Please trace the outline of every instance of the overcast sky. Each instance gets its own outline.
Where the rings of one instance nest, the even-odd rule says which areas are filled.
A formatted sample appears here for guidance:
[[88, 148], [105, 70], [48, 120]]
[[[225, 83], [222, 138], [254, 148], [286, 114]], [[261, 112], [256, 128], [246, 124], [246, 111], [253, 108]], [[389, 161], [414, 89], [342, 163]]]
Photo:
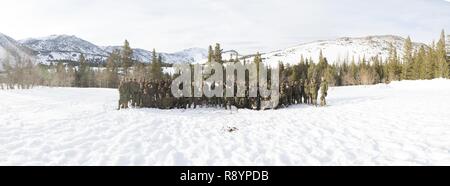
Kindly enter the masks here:
[[0, 11], [0, 32], [8, 35], [16, 39], [22, 39], [30, 37], [39, 37], [55, 34], [75, 35], [98, 45], [121, 45], [124, 39], [128, 39], [133, 47], [148, 49], [155, 48], [160, 51], [171, 52], [191, 47], [203, 47], [219, 41], [226, 48], [238, 49], [244, 53], [259, 51], [265, 52], [319, 39], [327, 39], [346, 36], [360, 36], [390, 34], [405, 36], [410, 35], [414, 41], [430, 43], [434, 39], [438, 38], [441, 29], [445, 29], [450, 33], [450, 0], [280, 0], [95, 0], [1, 0]]

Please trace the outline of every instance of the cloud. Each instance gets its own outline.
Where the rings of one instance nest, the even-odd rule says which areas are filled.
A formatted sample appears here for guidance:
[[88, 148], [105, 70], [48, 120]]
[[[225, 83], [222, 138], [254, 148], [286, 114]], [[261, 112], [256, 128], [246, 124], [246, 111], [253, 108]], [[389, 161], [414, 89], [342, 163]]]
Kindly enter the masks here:
[[21, 38], [43, 36], [54, 34], [68, 34], [75, 35], [100, 45], [121, 45], [124, 39], [129, 39], [132, 46], [147, 49], [156, 48], [161, 51], [175, 51], [190, 47], [203, 47], [216, 42], [222, 43], [224, 47], [237, 49], [245, 53], [251, 53], [259, 49], [264, 52], [318, 39], [326, 39], [343, 36], [361, 36], [379, 34], [395, 34], [403, 36], [410, 35], [416, 41], [429, 42], [438, 36], [441, 29], [450, 30], [450, 4], [441, 0], [369, 0], [365, 1], [351, 0], [336, 1], [332, 0], [286, 0], [282, 1], [272, 0], [177, 0], [135, 0], [131, 1], [121, 0], [67, 0], [63, 1], [55, 0], [3, 0], [0, 9], [0, 31], [15, 38]]

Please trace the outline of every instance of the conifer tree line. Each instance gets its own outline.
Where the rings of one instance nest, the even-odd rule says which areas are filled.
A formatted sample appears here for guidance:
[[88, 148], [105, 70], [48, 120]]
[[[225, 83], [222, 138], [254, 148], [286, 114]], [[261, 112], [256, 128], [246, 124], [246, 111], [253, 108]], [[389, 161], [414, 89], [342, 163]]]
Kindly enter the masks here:
[[[450, 78], [450, 61], [447, 56], [445, 32], [442, 31], [438, 42], [427, 46], [422, 46], [418, 49], [414, 49], [411, 37], [406, 38], [402, 56], [391, 43], [388, 59], [383, 59], [380, 55], [368, 59], [364, 57], [356, 59], [354, 57], [330, 64], [321, 51], [318, 59], [300, 57], [298, 64], [293, 65], [283, 64], [280, 60], [281, 81], [289, 81], [313, 79], [320, 80], [323, 76], [331, 86], [366, 85], [404, 80], [418, 80], [440, 78]], [[117, 88], [121, 79], [153, 80], [172, 79], [171, 75], [163, 72], [163, 68], [169, 66], [163, 63], [162, 56], [157, 54], [153, 48], [151, 63], [143, 63], [133, 58], [133, 52], [129, 42], [125, 41], [122, 49], [113, 50], [105, 62], [99, 66], [89, 63], [82, 53], [76, 63], [52, 62], [48, 65], [40, 64], [34, 65], [30, 59], [19, 59], [14, 62], [9, 58], [2, 60], [3, 71], [0, 75], [0, 89], [27, 89], [36, 86], [69, 87], [88, 87]], [[223, 60], [220, 44], [208, 47], [208, 62], [216, 61], [220, 63], [229, 62], [248, 61], [237, 56], [227, 61]], [[258, 52], [254, 57], [253, 62], [263, 62], [262, 56]]]
[[415, 50], [410, 37], [407, 38], [403, 49], [403, 55], [399, 55], [399, 51], [391, 44], [389, 48], [389, 55], [387, 59], [383, 59], [380, 55], [367, 59], [364, 57], [357, 59], [353, 58], [332, 64], [329, 64], [326, 58], [323, 56], [321, 50], [317, 64], [312, 58], [307, 59], [302, 56], [299, 63], [291, 66], [280, 63], [282, 80], [318, 79], [322, 76], [327, 79], [328, 83], [333, 86], [364, 85], [368, 85], [380, 83], [388, 83], [392, 81], [411, 80], [422, 80], [440, 78], [450, 78], [450, 60], [447, 54], [445, 41], [446, 41], [444, 30], [442, 31], [439, 41], [428, 46], [421, 45], [419, 49]]

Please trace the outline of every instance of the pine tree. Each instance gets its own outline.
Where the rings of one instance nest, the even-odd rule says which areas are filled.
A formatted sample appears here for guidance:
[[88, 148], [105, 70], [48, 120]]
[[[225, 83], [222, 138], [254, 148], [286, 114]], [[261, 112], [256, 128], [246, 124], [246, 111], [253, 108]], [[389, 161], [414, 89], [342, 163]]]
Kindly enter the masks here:
[[222, 56], [222, 50], [219, 43], [216, 43], [216, 45], [214, 51], [214, 58], [215, 62], [222, 63], [223, 63]]
[[[50, 78], [51, 74], [49, 66], [41, 64], [39, 64], [38, 67], [39, 81], [40, 85], [49, 86], [50, 86]], [[76, 76], [78, 76], [77, 73]], [[75, 85], [78, 86], [78, 85], [79, 84]], [[78, 80], [77, 82], [79, 82]]]
[[287, 77], [286, 76], [286, 70], [285, 66], [283, 62], [279, 61], [278, 64], [280, 71], [279, 69], [280, 73], [280, 80], [281, 82], [285, 81]]
[[388, 81], [396, 81], [401, 80], [401, 74], [402, 70], [399, 63], [397, 52], [396, 48], [394, 47], [392, 43], [390, 45], [389, 54], [389, 58], [387, 64]]
[[336, 82], [336, 86], [344, 86], [345, 84], [345, 78], [346, 72], [348, 68], [347, 64], [348, 62], [348, 60], [344, 60], [344, 61], [341, 65], [337, 64], [337, 68], [336, 72], [338, 76], [338, 80]]
[[261, 66], [259, 66], [262, 62], [262, 60], [261, 55], [258, 51], [255, 57], [254, 56], [254, 61], [253, 61], [256, 65], [257, 73], [256, 71], [257, 75], [257, 81], [259, 81], [259, 74], [260, 70], [259, 67]]
[[383, 82], [388, 83], [391, 81], [390, 76], [390, 70], [391, 72], [390, 65], [390, 61], [389, 57], [385, 59], [383, 63], [383, 68], [385, 80], [385, 81]]
[[415, 60], [415, 68], [417, 71], [415, 78], [416, 79], [426, 79], [427, 65], [425, 57], [426, 55], [425, 47], [423, 46], [422, 45], [416, 55]]
[[75, 83], [76, 79], [76, 74], [77, 76], [75, 68], [70, 62], [67, 66], [67, 76], [68, 76], [65, 83], [67, 87], [73, 87], [77, 85]]
[[304, 57], [305, 56], [301, 55], [300, 63], [298, 69], [299, 67], [299, 78], [305, 80], [306, 80], [307, 76], [307, 63], [306, 65]]
[[209, 45], [208, 52], [208, 62], [211, 63], [213, 61], [214, 57], [214, 53], [211, 45]]
[[329, 66], [325, 69], [323, 77], [326, 79], [329, 85], [334, 85], [332, 86], [339, 84], [340, 81], [338, 73], [336, 64]]
[[356, 80], [355, 80], [357, 68], [354, 59], [354, 57], [352, 57], [352, 60], [349, 66], [346, 61], [342, 67], [342, 84], [345, 85], [354, 85], [356, 84]]
[[437, 44], [436, 53], [436, 59], [437, 69], [436, 76], [438, 77], [445, 78], [449, 77], [448, 70], [448, 65], [446, 59], [446, 52], [445, 41], [446, 43], [445, 37], [445, 33], [443, 29], [441, 33], [440, 39]]
[[308, 78], [309, 80], [313, 80], [317, 82], [319, 77], [318, 76], [317, 72], [316, 68], [317, 69], [316, 65], [312, 62], [311, 62], [308, 68]]
[[89, 76], [88, 83], [88, 87], [98, 87], [97, 81], [98, 79], [97, 75], [99, 74], [94, 70], [90, 69], [88, 72], [89, 74], [88, 78]]
[[58, 62], [56, 66], [56, 75], [54, 80], [52, 81], [54, 82], [53, 84], [57, 86], [65, 86], [64, 83], [66, 82], [66, 78], [67, 74], [66, 69], [63, 63], [62, 62]]
[[319, 61], [316, 71], [317, 69], [318, 76], [323, 77], [326, 69], [327, 69], [328, 65], [327, 59], [323, 56], [323, 54], [322, 50], [320, 50], [319, 57]]
[[159, 80], [163, 78], [162, 62], [162, 58], [161, 55], [157, 55], [155, 49], [153, 49], [152, 56], [152, 62], [150, 71], [151, 71], [150, 75], [152, 80]]
[[89, 65], [86, 60], [83, 54], [80, 54], [79, 60], [79, 64], [80, 64], [78, 72], [79, 82], [78, 86], [81, 87], [88, 87], [90, 82], [90, 69]]
[[292, 67], [292, 71], [289, 78], [290, 81], [298, 81], [300, 78], [299, 65], [293, 65]]
[[125, 75], [128, 75], [128, 70], [133, 64], [133, 51], [130, 46], [129, 42], [126, 40], [125, 39], [124, 45], [122, 51], [122, 65]]
[[356, 63], [355, 59], [353, 56], [350, 66], [349, 71], [351, 78], [350, 77], [351, 83], [351, 85], [356, 85], [360, 84], [360, 77], [359, 72], [358, 72], [360, 68]]
[[383, 65], [382, 60], [382, 58], [378, 57], [378, 55], [373, 58], [373, 67], [375, 74], [375, 83], [381, 83], [383, 82], [385, 78]]
[[412, 42], [409, 35], [405, 41], [404, 48], [404, 52], [402, 60], [403, 60], [402, 67], [402, 79], [406, 79], [409, 80], [414, 79], [415, 75], [416, 69], [414, 69], [413, 51]]
[[118, 68], [120, 61], [120, 51], [118, 50], [114, 50], [110, 55], [107, 60], [106, 69], [106, 87], [109, 88], [117, 88], [119, 83]]
[[152, 58], [151, 63], [154, 64], [158, 62], [158, 56], [155, 49], [153, 49], [152, 52]]
[[434, 41], [429, 48], [426, 54], [425, 61], [425, 78], [428, 79], [434, 79], [436, 74], [436, 67], [435, 56], [435, 52], [434, 50], [435, 46]]
[[365, 56], [361, 59], [358, 72], [359, 76], [359, 83], [365, 85], [373, 84], [375, 81], [375, 73], [372, 67], [366, 63]]

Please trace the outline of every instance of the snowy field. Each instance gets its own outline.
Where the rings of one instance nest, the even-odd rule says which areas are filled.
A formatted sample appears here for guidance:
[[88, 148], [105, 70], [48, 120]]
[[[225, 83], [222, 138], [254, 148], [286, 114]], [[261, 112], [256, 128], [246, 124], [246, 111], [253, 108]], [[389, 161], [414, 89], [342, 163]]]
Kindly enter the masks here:
[[[260, 111], [241, 110], [232, 112], [218, 109], [174, 110], [136, 109], [116, 111], [118, 91], [110, 89], [42, 88], [27, 90], [0, 91], [0, 165], [450, 165], [450, 80], [395, 82], [389, 85], [330, 88], [329, 107], [319, 108], [302, 105], [280, 110]], [[230, 132], [226, 129], [236, 127], [238, 131]]]

